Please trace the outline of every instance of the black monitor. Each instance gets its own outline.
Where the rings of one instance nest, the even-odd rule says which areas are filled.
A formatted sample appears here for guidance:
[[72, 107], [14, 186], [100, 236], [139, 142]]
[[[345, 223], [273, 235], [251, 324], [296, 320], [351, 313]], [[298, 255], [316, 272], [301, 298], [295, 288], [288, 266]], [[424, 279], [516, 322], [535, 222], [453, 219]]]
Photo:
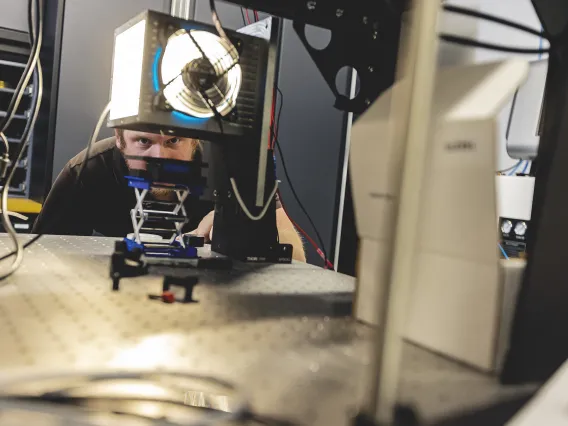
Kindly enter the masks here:
[[568, 2], [564, 0], [533, 0], [533, 4], [551, 44], [543, 110], [542, 131], [537, 157], [538, 161], [530, 229], [527, 238], [527, 265], [519, 295], [509, 350], [501, 377], [503, 383], [542, 382], [549, 378], [568, 357], [568, 163]]
[[568, 23], [568, 3], [564, 0], [531, 0], [545, 32], [553, 38], [557, 38], [565, 34]]

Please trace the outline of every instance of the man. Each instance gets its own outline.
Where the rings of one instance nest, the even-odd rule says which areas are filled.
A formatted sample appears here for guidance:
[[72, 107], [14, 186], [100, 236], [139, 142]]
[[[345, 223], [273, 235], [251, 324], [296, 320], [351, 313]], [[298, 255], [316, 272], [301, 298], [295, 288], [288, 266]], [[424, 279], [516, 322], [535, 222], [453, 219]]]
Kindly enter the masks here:
[[[133, 232], [130, 211], [135, 206], [136, 200], [134, 190], [128, 186], [125, 177], [130, 169], [142, 168], [136, 160], [126, 160], [123, 155], [130, 155], [183, 160], [190, 161], [200, 150], [199, 140], [125, 130], [115, 130], [115, 137], [109, 138], [94, 144], [80, 182], [76, 185], [76, 178], [85, 157], [84, 150], [68, 162], [56, 180], [33, 227], [32, 233], [47, 233], [63, 235], [97, 235], [123, 237]], [[188, 197], [185, 206], [189, 221], [184, 230], [204, 237], [209, 241], [213, 231], [213, 220], [212, 203]], [[294, 260], [306, 261], [301, 240], [283, 209], [278, 205], [276, 216], [280, 243], [292, 244], [294, 248]], [[159, 201], [174, 195], [167, 191], [153, 192], [150, 197]]]

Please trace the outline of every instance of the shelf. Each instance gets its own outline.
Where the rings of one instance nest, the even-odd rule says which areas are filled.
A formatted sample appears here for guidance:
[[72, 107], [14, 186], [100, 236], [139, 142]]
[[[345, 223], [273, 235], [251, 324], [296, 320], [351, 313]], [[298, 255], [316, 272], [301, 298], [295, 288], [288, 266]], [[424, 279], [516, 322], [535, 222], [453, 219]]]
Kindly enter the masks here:
[[[1, 88], [0, 86], [0, 93], [9, 93], [11, 94], [15, 93], [15, 89], [7, 88]], [[32, 94], [33, 88], [30, 86], [26, 88], [24, 92], [24, 95], [28, 95], [28, 96]]]
[[12, 185], [9, 189], [9, 195], [12, 195], [12, 193], [17, 193], [24, 194], [26, 189], [26, 185], [27, 184], [23, 183], [19, 185], [14, 187]]
[[25, 68], [26, 64], [24, 63], [13, 62], [11, 61], [0, 60], [0, 65], [15, 67], [20, 68]]
[[[12, 117], [15, 119], [20, 119], [27, 120], [29, 116], [20, 114], [16, 114]], [[6, 112], [4, 111], [0, 111], [0, 117], [4, 117], [6, 116]]]

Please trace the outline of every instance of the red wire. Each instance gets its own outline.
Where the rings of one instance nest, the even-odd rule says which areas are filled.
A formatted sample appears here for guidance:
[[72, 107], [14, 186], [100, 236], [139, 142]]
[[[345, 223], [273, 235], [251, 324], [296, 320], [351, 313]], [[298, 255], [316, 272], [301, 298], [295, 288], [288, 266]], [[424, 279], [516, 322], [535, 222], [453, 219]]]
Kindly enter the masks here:
[[[310, 237], [308, 233], [301, 228], [290, 216], [287, 211], [282, 201], [282, 197], [280, 192], [278, 189], [278, 196], [283, 209], [286, 215], [293, 225], [308, 241], [314, 248], [320, 257], [325, 261], [325, 265], [324, 269], [334, 269], [334, 265], [327, 259], [323, 252], [314, 240]], [[275, 121], [276, 99], [277, 94], [274, 88], [271, 115], [271, 129], [273, 129], [272, 139], [272, 143], [271, 147], [273, 150], [278, 130], [272, 127], [276, 125]]]
[[254, 15], [257, 22], [260, 20], [259, 17], [258, 13], [255, 9], [254, 11]]
[[284, 211], [288, 218], [294, 226], [308, 241], [314, 248], [318, 254], [325, 262], [325, 269], [334, 269], [334, 265], [327, 259], [322, 251], [314, 240], [291, 218], [282, 202], [282, 198], [279, 190], [278, 195]]
[[251, 22], [249, 15], [249, 10], [247, 9], [245, 9], [247, 22], [250, 26]]

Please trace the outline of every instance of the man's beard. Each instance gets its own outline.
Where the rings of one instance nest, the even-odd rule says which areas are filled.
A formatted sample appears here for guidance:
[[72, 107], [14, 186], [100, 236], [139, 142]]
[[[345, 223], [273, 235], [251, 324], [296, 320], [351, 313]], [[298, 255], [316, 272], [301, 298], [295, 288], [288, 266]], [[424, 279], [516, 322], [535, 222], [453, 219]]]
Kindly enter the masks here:
[[[175, 199], [175, 193], [173, 189], [161, 188], [151, 188], [150, 193], [155, 200], [166, 201], [170, 201]], [[140, 160], [130, 160], [125, 158], [126, 165], [129, 171], [136, 170], [145, 170], [144, 166], [144, 162]], [[123, 149], [120, 149], [121, 153], [124, 155]]]
[[169, 201], [175, 198], [175, 195], [174, 190], [165, 188], [152, 188], [151, 190], [150, 188], [150, 193], [155, 199], [165, 201]]

